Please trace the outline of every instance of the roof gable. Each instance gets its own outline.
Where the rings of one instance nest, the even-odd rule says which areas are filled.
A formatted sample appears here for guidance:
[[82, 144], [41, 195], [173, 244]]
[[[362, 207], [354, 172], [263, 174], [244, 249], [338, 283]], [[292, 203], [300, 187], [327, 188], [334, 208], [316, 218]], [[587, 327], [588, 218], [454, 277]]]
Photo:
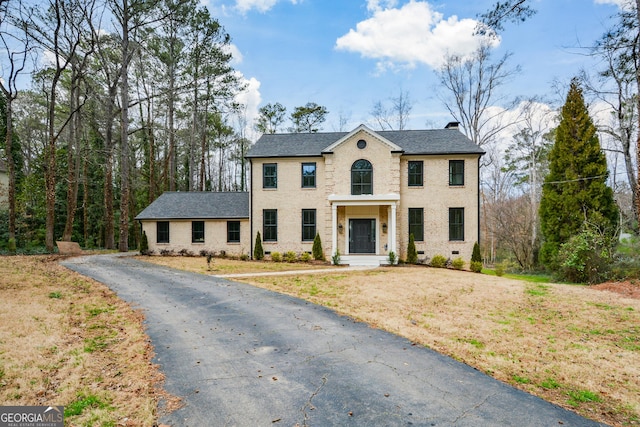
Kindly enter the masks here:
[[134, 218], [140, 220], [200, 219], [240, 219], [249, 218], [249, 192], [165, 192]]
[[375, 139], [388, 147], [392, 151], [398, 152], [402, 152], [403, 149], [389, 140], [362, 124], [360, 126], [351, 132], [345, 135], [337, 141], [332, 144], [324, 149], [322, 153], [328, 153], [332, 152], [341, 145], [347, 141], [357, 136], [358, 134], [363, 135], [367, 135]]

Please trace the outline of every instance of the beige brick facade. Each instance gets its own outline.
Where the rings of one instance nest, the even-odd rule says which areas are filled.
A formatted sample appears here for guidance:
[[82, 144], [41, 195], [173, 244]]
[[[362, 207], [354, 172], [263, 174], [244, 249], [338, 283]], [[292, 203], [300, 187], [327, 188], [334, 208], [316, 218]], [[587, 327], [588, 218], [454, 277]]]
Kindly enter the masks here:
[[[361, 127], [328, 147], [317, 157], [251, 157], [251, 199], [252, 241], [258, 231], [264, 236], [263, 213], [265, 209], [277, 211], [277, 241], [262, 241], [265, 252], [311, 251], [312, 241], [302, 241], [302, 209], [316, 209], [316, 229], [322, 240], [325, 254], [328, 258], [338, 250], [343, 257], [349, 259], [354, 248], [360, 248], [353, 242], [354, 228], [363, 226], [370, 231], [371, 246], [366, 249], [367, 253], [386, 260], [391, 250], [405, 259], [409, 235], [409, 208], [418, 208], [423, 210], [423, 240], [415, 242], [420, 258], [427, 259], [439, 254], [452, 259], [460, 257], [469, 262], [474, 243], [478, 240], [478, 160], [481, 154], [439, 154], [405, 155], [402, 148], [365, 127]], [[362, 158], [372, 164], [372, 194], [352, 195], [351, 169], [354, 163]], [[449, 208], [462, 208], [464, 213], [464, 240], [450, 240], [449, 227]], [[408, 161], [421, 161], [423, 165], [423, 186], [408, 186]], [[464, 185], [449, 185], [450, 160], [464, 161]], [[302, 188], [302, 163], [316, 163], [316, 187]], [[263, 188], [264, 164], [277, 165], [277, 188]]]
[[142, 230], [146, 233], [149, 245], [149, 250], [158, 255], [163, 250], [171, 251], [178, 253], [182, 250], [186, 250], [195, 255], [199, 255], [202, 250], [213, 252], [218, 255], [223, 251], [228, 255], [239, 256], [243, 254], [250, 255], [250, 228], [248, 219], [232, 221], [240, 221], [240, 242], [227, 242], [227, 220], [203, 220], [205, 233], [204, 242], [192, 243], [192, 220], [176, 220], [160, 221], [169, 223], [169, 243], [159, 243], [157, 233], [157, 220], [149, 221], [142, 221]]

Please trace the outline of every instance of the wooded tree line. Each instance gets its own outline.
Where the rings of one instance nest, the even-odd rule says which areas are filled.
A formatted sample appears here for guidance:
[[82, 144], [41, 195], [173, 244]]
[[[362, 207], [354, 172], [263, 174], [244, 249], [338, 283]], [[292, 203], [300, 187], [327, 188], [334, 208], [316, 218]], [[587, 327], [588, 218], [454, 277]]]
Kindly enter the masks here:
[[[17, 0], [2, 0], [0, 36], [4, 55], [2, 88], [3, 135], [2, 142], [10, 178], [8, 216], [1, 240], [22, 247], [43, 245], [52, 252], [55, 239], [79, 241], [85, 247], [119, 248], [123, 252], [136, 243], [138, 230], [132, 217], [165, 190], [245, 190], [247, 181], [243, 158], [250, 141], [244, 136], [244, 110], [233, 99], [243, 87], [241, 79], [231, 66], [230, 37], [216, 19], [195, 0], [111, 0], [101, 3], [90, 0], [52, 0], [36, 3]], [[31, 88], [22, 90], [19, 83], [30, 76]], [[24, 75], [32, 66], [36, 69], [29, 75]]]

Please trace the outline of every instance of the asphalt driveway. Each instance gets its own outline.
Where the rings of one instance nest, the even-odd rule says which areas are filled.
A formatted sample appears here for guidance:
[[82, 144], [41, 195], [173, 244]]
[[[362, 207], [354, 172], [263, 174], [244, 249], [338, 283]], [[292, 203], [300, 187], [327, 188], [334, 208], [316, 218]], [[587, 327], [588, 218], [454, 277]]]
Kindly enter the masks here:
[[601, 425], [497, 381], [465, 365], [395, 335], [374, 329], [324, 308], [298, 299], [227, 280], [160, 267], [116, 254], [66, 259], [62, 264], [109, 286], [123, 299], [145, 310], [148, 334], [155, 348], [156, 360], [166, 377], [165, 388], [170, 393], [184, 399], [184, 407], [162, 418], [159, 422], [175, 426], [392, 426], [592, 426]]

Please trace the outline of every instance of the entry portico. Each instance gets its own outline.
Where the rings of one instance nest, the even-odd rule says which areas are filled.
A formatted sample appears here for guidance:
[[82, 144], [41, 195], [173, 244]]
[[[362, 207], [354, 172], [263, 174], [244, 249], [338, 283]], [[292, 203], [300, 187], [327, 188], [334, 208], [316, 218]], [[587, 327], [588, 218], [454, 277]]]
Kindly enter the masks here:
[[[378, 264], [383, 263], [391, 252], [398, 254], [396, 244], [397, 224], [396, 219], [398, 202], [401, 200], [399, 194], [370, 195], [353, 196], [349, 195], [337, 195], [331, 194], [328, 198], [331, 205], [332, 217], [332, 246], [344, 254], [341, 258], [344, 262], [361, 264], [368, 263]], [[339, 241], [341, 234], [345, 237]]]

